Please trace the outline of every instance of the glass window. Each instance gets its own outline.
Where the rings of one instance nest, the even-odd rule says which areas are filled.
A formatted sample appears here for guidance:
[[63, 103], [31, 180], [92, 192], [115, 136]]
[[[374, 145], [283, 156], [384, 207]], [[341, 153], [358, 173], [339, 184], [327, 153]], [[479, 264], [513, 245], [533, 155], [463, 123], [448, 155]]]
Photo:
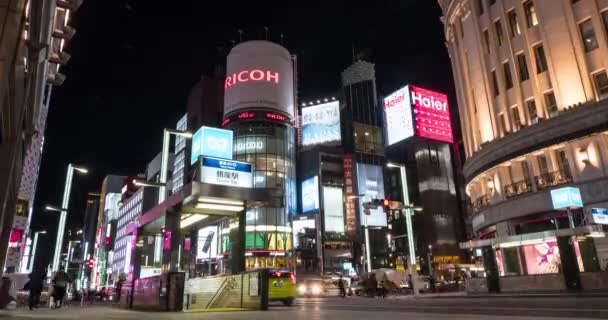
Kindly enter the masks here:
[[523, 175], [525, 180], [528, 181], [530, 180], [529, 169], [528, 164], [526, 160], [522, 161], [521, 162], [521, 166]]
[[539, 170], [541, 174], [544, 174], [548, 173], [548, 164], [547, 159], [545, 155], [538, 155], [537, 158], [538, 160]]
[[535, 7], [533, 1], [529, 0], [525, 2], [524, 3], [524, 10], [525, 10], [527, 26], [530, 27], [537, 26], [539, 22], [537, 16]]
[[605, 30], [608, 34], [608, 10], [607, 10], [603, 12], [602, 11], [602, 16]]
[[520, 80], [521, 81], [529, 80], [529, 74], [525, 54], [523, 53], [517, 55], [518, 70], [519, 74]]
[[484, 13], [484, 9], [483, 0], [477, 0], [477, 7], [479, 15], [482, 15]]
[[496, 75], [496, 71], [494, 69], [491, 73], [492, 78], [493, 88], [492, 86], [494, 96], [498, 96], [500, 93], [498, 85], [498, 83]]
[[558, 109], [555, 96], [553, 92], [550, 92], [545, 94], [545, 101], [548, 113], [550, 116], [554, 116], [558, 114]]
[[509, 26], [511, 37], [513, 37], [517, 36], [521, 34], [521, 30], [517, 19], [517, 15], [515, 11], [516, 10], [513, 10], [509, 11], [507, 15], [508, 15]]
[[557, 153], [557, 159], [559, 167], [560, 170], [566, 172], [570, 173], [569, 167], [569, 163], [566, 155], [565, 150], [559, 150]]
[[527, 107], [530, 118], [530, 120], [532, 123], [536, 123], [538, 121], [538, 117], [536, 105], [535, 100], [532, 100], [534, 99], [526, 101], [526, 103]]
[[599, 47], [598, 42], [596, 37], [591, 19], [588, 19], [580, 24], [579, 27], [586, 53], [589, 52]]
[[353, 124], [355, 145], [355, 149], [360, 152], [376, 154], [384, 154], [383, 144], [382, 129], [377, 127], [354, 122]]
[[512, 108], [511, 106], [511, 113], [513, 120], [514, 125], [514, 129], [518, 129], [521, 125], [521, 123], [519, 111], [517, 106], [513, 106]]
[[502, 132], [506, 134], [508, 131], [507, 125], [504, 112], [499, 114], [499, 119]]
[[535, 56], [536, 57], [537, 73], [539, 74], [548, 70], [548, 67], [546, 58], [543, 45], [539, 45], [534, 48]]
[[483, 41], [484, 49], [487, 55], [488, 54], [490, 53], [490, 46], [489, 33], [487, 29], [483, 31]]
[[502, 46], [503, 44], [504, 39], [504, 35], [501, 22], [499, 21], [501, 20], [498, 20], [494, 22], [494, 26], [496, 34], [498, 46]]
[[608, 97], [608, 77], [606, 71], [602, 71], [593, 75], [593, 78], [596, 89], [601, 100], [607, 97]]
[[509, 62], [508, 61], [504, 63], [503, 64], [503, 69], [505, 80], [506, 89], [511, 89], [513, 86], [513, 81], [510, 66]]
[[254, 177], [254, 188], [262, 188], [266, 187], [266, 183], [265, 172], [263, 171], [256, 171]]

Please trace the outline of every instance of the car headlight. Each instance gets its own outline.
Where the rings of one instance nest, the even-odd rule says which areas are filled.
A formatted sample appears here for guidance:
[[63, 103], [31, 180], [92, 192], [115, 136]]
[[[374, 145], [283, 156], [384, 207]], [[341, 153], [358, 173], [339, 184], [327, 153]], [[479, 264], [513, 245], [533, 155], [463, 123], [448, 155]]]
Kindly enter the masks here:
[[320, 286], [316, 285], [311, 288], [312, 293], [316, 295], [320, 294], [321, 292], [322, 291]]
[[298, 287], [298, 291], [301, 295], [302, 294], [306, 293], [307, 289], [306, 291], [306, 287], [305, 285], [301, 285]]

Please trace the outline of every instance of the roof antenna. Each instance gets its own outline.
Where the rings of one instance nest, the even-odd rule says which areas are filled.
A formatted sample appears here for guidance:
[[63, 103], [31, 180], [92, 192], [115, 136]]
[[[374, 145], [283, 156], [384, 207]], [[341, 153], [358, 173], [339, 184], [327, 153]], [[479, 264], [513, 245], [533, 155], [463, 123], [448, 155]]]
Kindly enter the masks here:
[[239, 43], [243, 42], [242, 41], [242, 37], [243, 31], [242, 29], [238, 29], [239, 37]]
[[230, 41], [232, 45], [232, 47], [234, 47], [236, 43], [237, 42], [233, 39], [231, 40]]
[[282, 47], [284, 44], [284, 37], [283, 33], [280, 34], [281, 42]]
[[266, 26], [264, 26], [265, 34], [265, 40], [268, 40], [268, 27]]
[[352, 53], [353, 63], [356, 62], [356, 58], [355, 49], [354, 43], [352, 44], [351, 45]]

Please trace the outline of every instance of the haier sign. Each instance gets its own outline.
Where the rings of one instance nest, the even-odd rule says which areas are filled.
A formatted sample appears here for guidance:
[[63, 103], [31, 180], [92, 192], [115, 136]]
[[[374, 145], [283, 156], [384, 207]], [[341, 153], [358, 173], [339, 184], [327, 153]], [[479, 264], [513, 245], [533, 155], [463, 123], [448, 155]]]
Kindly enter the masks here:
[[203, 155], [213, 157], [225, 159], [232, 159], [233, 153], [233, 132], [229, 130], [220, 129], [208, 127], [201, 127], [193, 136], [192, 141], [191, 164], [193, 164], [197, 161], [199, 156]]

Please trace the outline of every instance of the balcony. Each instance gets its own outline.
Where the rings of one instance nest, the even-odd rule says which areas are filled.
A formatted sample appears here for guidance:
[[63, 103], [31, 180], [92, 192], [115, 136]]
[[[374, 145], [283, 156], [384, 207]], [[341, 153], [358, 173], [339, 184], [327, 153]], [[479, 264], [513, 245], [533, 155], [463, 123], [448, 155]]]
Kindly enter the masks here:
[[488, 195], [483, 195], [478, 198], [472, 203], [473, 210], [476, 212], [490, 205], [490, 196]]
[[519, 181], [509, 185], [505, 185], [504, 187], [505, 193], [506, 198], [510, 198], [523, 194], [527, 193], [532, 191], [532, 186], [529, 180], [525, 180]]
[[557, 171], [542, 174], [535, 177], [535, 182], [538, 190], [542, 190], [554, 186], [573, 182], [572, 181], [572, 176], [569, 170], [562, 169]]

